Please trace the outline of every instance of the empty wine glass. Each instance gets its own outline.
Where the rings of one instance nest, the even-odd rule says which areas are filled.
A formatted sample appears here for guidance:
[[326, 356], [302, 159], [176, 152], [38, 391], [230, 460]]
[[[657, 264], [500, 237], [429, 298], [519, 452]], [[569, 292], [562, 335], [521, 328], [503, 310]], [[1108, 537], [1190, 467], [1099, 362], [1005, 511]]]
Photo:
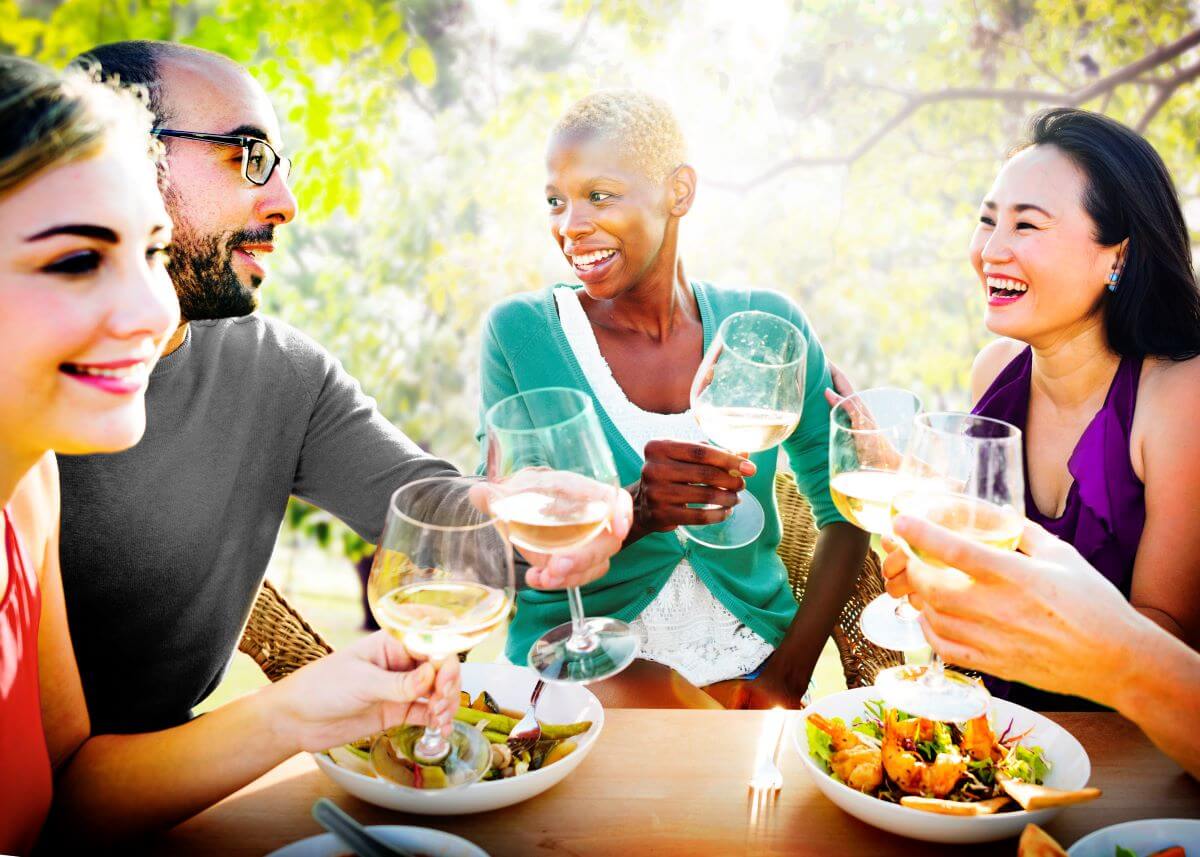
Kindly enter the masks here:
[[[484, 417], [488, 438], [487, 471], [494, 493], [491, 508], [514, 545], [530, 552], [553, 555], [581, 547], [605, 530], [612, 516], [620, 487], [615, 463], [589, 396], [570, 388], [542, 388], [519, 393], [493, 405]], [[550, 630], [533, 643], [528, 656], [528, 665], [546, 680], [586, 683], [606, 678], [623, 670], [637, 655], [640, 639], [626, 623], [608, 617], [585, 617], [580, 590], [573, 586], [566, 591], [572, 620]]]
[[[467, 477], [435, 477], [407, 483], [392, 495], [383, 533], [376, 552], [367, 585], [368, 603], [376, 621], [411, 652], [435, 662], [466, 652], [509, 618], [514, 595], [514, 570], [511, 548], [491, 517], [478, 508], [472, 494], [488, 488], [482, 479]], [[448, 739], [433, 727], [402, 726], [391, 729], [373, 741], [370, 758], [378, 774], [401, 785], [425, 789], [464, 786], [480, 778], [491, 764], [490, 744], [478, 731], [456, 722]]]
[[[908, 478], [892, 500], [893, 518], [903, 514], [945, 527], [970, 540], [1004, 550], [1013, 550], [1019, 544], [1024, 524], [1023, 436], [1018, 428], [1002, 421], [970, 414], [945, 412], [919, 415], [900, 473]], [[903, 666], [881, 671], [875, 683], [887, 704], [909, 713], [931, 719], [961, 722], [980, 715], [987, 711], [989, 696], [982, 684], [960, 674], [947, 672], [937, 653], [926, 668]], [[910, 562], [940, 569], [943, 574], [963, 575], [901, 542]]]
[[[747, 311], [733, 314], [722, 322], [696, 373], [691, 392], [692, 413], [704, 434], [715, 444], [731, 452], [744, 455], [773, 448], [790, 436], [800, 421], [804, 394], [807, 342], [799, 330], [786, 319], [765, 312]], [[749, 491], [742, 490], [729, 516], [722, 522], [679, 528], [685, 535], [704, 546], [727, 549], [738, 548], [754, 542], [763, 530], [764, 513], [761, 505]]]

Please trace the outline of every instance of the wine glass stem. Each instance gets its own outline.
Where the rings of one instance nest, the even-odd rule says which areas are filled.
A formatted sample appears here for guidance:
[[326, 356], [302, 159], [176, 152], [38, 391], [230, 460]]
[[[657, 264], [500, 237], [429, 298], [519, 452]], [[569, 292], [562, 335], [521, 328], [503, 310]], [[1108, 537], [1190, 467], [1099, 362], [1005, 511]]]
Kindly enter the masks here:
[[895, 608], [894, 613], [899, 620], [906, 622], [915, 622], [920, 614], [910, 603], [906, 595], [899, 600]]
[[567, 591], [572, 624], [572, 634], [566, 644], [567, 648], [574, 652], [588, 652], [595, 648], [596, 641], [594, 636], [587, 627], [582, 602], [581, 593], [578, 587], [571, 587]]
[[413, 756], [416, 761], [423, 763], [436, 763], [441, 761], [449, 754], [450, 744], [437, 728], [428, 725], [423, 734], [413, 747]]

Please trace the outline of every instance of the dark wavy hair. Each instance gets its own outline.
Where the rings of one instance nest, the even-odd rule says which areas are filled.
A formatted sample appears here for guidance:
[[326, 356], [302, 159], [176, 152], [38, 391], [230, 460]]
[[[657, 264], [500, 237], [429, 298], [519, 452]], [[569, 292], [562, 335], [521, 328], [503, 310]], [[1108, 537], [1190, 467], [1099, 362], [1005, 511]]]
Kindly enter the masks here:
[[1101, 302], [1109, 348], [1121, 356], [1156, 356], [1180, 361], [1200, 354], [1200, 292], [1191, 259], [1189, 237], [1174, 183], [1161, 157], [1141, 135], [1109, 117], [1080, 109], [1062, 107], [1043, 110], [1031, 118], [1027, 139], [1021, 147], [1049, 145], [1058, 148], [1086, 175], [1083, 205], [1095, 225], [1094, 240], [1107, 248], [1129, 239], [1117, 291], [1105, 292]]

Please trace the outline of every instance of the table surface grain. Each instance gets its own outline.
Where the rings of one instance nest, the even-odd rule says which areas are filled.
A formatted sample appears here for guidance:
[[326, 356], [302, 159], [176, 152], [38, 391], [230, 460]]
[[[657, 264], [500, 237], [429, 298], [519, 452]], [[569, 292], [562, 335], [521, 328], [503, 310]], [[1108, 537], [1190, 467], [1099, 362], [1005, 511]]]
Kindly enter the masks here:
[[[606, 724], [591, 754], [563, 783], [523, 804], [483, 814], [452, 817], [415, 816], [382, 809], [355, 799], [323, 775], [308, 755], [296, 756], [210, 809], [145, 844], [144, 853], [155, 855], [263, 855], [288, 843], [321, 832], [309, 813], [317, 797], [329, 797], [365, 824], [420, 824], [447, 830], [477, 843], [495, 857], [553, 855], [683, 855], [792, 854], [849, 855], [936, 855], [965, 853], [967, 846], [940, 846], [903, 838], [877, 830], [844, 813], [820, 793], [788, 739], [779, 757], [785, 785], [777, 800], [751, 826], [747, 784], [764, 713], [745, 711], [674, 711], [625, 709], [606, 711]], [[1063, 810], [1047, 829], [1067, 847], [1088, 832], [1119, 822], [1150, 817], [1200, 817], [1200, 785], [1157, 749], [1129, 722], [1113, 713], [1066, 713], [1049, 715], [1080, 740], [1093, 764], [1091, 782], [1105, 792], [1099, 800]], [[1015, 840], [968, 847], [974, 856], [1016, 855]]]

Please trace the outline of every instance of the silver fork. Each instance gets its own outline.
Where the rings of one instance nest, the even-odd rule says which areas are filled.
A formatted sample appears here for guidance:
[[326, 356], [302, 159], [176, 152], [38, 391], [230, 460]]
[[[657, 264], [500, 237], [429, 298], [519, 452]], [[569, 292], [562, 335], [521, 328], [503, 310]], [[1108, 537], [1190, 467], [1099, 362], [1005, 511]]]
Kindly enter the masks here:
[[536, 705], [545, 685], [544, 680], [539, 679], [534, 687], [529, 704], [523, 716], [513, 728], [506, 743], [513, 754], [531, 750], [541, 738], [542, 730], [535, 716]]
[[[782, 787], [783, 779], [777, 761], [786, 724], [786, 716], [783, 710], [772, 711], [767, 714], [768, 720], [764, 721], [764, 730], [775, 727], [776, 731], [772, 742], [764, 747], [771, 747], [770, 752], [760, 752], [755, 764], [754, 772], [749, 782], [749, 788], [751, 803], [751, 826], [759, 821], [759, 814], [778, 794]], [[777, 726], [771, 720], [772, 716], [778, 720]]]

